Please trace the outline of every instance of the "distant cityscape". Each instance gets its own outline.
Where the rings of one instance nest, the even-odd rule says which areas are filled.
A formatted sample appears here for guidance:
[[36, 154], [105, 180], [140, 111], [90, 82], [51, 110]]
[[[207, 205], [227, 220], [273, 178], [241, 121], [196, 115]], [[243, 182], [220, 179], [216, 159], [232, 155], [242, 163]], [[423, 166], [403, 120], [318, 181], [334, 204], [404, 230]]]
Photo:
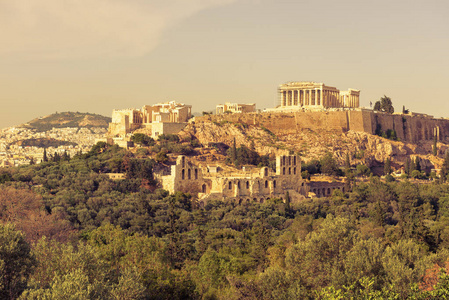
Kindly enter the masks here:
[[72, 142], [77, 144], [76, 146], [68, 145], [69, 146], [48, 147], [46, 150], [49, 156], [55, 153], [62, 155], [65, 151], [71, 157], [80, 152], [87, 152], [97, 140], [103, 138], [107, 129], [97, 127], [91, 128], [54, 128], [48, 131], [42, 132], [35, 131], [37, 130], [18, 127], [11, 127], [0, 130], [0, 166], [2, 167], [26, 165], [32, 162], [40, 163], [43, 157], [44, 148], [35, 146], [22, 146], [15, 144], [16, 142], [30, 139], [49, 138], [57, 140]]

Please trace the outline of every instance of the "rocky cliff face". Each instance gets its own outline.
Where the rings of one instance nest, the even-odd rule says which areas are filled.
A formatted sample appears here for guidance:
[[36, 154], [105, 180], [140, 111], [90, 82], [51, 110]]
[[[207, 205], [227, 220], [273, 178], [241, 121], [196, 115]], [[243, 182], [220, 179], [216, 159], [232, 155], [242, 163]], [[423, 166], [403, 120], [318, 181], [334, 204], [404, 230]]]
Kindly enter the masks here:
[[324, 130], [300, 129], [295, 131], [288, 127], [284, 130], [276, 130], [276, 135], [262, 126], [224, 120], [218, 122], [212, 119], [203, 118], [190, 124], [180, 133], [181, 137], [194, 136], [205, 146], [211, 143], [224, 143], [232, 147], [235, 138], [236, 146], [245, 145], [249, 147], [253, 145], [260, 154], [285, 155], [292, 151], [300, 154], [304, 161], [321, 158], [327, 152], [331, 152], [342, 166], [346, 157], [346, 152], [350, 155], [351, 165], [364, 164], [371, 167], [381, 166], [387, 158], [391, 158], [393, 169], [400, 169], [404, 164], [408, 157], [414, 158], [419, 156], [422, 167], [428, 170], [441, 167], [442, 158], [448, 146], [442, 143], [438, 143], [439, 152], [437, 156], [432, 156], [432, 141], [422, 141], [418, 143], [412, 143], [389, 140], [369, 133], [352, 131], [342, 132], [334, 129]]

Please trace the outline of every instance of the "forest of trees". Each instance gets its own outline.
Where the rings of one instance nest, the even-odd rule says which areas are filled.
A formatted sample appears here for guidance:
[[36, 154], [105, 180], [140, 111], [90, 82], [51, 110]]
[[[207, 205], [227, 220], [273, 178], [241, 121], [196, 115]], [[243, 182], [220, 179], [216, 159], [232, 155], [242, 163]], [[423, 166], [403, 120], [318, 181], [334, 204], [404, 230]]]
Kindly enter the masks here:
[[[357, 183], [349, 193], [335, 192], [331, 197], [310, 199], [299, 203], [285, 203], [276, 198], [265, 202], [234, 205], [220, 201], [209, 201], [205, 207], [197, 207], [189, 194], [179, 193], [172, 195], [156, 187], [152, 171], [159, 163], [153, 159], [99, 143], [90, 152], [72, 158], [45, 162], [40, 164], [0, 170], [0, 299], [351, 299], [436, 299], [449, 297], [449, 185], [439, 181], [419, 185], [406, 180], [387, 183], [372, 175], [368, 183]], [[257, 157], [250, 148], [231, 148], [228, 155], [232, 164], [247, 163], [245, 157], [255, 163], [269, 163], [268, 158]], [[306, 165], [304, 171], [342, 175], [331, 156]], [[126, 172], [125, 180], [113, 181], [102, 173]], [[154, 153], [166, 151], [157, 144]], [[170, 144], [170, 136], [164, 143]]]

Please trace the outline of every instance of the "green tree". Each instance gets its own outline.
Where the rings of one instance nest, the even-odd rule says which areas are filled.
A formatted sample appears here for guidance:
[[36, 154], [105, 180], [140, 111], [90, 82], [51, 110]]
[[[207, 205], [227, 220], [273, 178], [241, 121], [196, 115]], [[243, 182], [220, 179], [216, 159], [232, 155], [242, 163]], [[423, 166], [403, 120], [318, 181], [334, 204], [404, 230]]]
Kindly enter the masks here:
[[369, 176], [371, 173], [371, 171], [369, 167], [363, 164], [358, 164], [356, 168], [356, 172], [358, 176]]
[[43, 162], [48, 162], [48, 160], [46, 148], [44, 148], [43, 157]]
[[449, 173], [449, 151], [446, 151], [446, 152], [442, 166], [441, 170], [441, 174], [440, 174], [443, 181], [446, 181], [448, 173]]
[[381, 111], [381, 103], [380, 101], [376, 101], [373, 109], [375, 111]]
[[347, 151], [345, 161], [345, 176], [348, 177], [352, 174], [350, 174], [351, 172], [351, 167], [349, 154]]
[[0, 225], [0, 299], [16, 299], [23, 291], [26, 288], [28, 279], [36, 262], [31, 254], [30, 245], [26, 242], [23, 234], [15, 229], [14, 225], [10, 224]]
[[394, 114], [394, 108], [392, 104], [391, 98], [384, 95], [380, 100], [375, 102], [374, 109], [376, 111], [380, 111], [392, 114], [393, 112]]
[[388, 175], [391, 174], [392, 170], [391, 169], [391, 162], [390, 158], [386, 158], [384, 165], [384, 175]]
[[131, 141], [132, 141], [137, 144], [145, 146], [151, 146], [155, 144], [154, 139], [145, 134], [141, 133], [136, 133], [131, 136]]
[[336, 160], [335, 160], [330, 152], [328, 152], [321, 160], [320, 162], [321, 166], [321, 172], [328, 175], [335, 176], [339, 174], [339, 169]]

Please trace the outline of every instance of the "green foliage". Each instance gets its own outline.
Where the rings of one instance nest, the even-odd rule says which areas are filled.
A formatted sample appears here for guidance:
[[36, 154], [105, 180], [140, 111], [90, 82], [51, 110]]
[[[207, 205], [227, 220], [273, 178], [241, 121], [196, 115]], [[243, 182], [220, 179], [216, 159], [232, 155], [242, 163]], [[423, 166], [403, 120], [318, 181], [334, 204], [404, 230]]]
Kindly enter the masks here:
[[175, 134], [162, 134], [158, 136], [158, 140], [161, 141], [178, 142], [180, 141], [179, 136]]
[[22, 232], [16, 231], [14, 226], [10, 224], [0, 225], [0, 299], [16, 299], [27, 286], [27, 281], [36, 262], [31, 254], [30, 245], [26, 242]]
[[363, 164], [360, 164], [356, 166], [356, 175], [361, 176], [370, 176], [371, 172], [370, 168]]
[[384, 175], [390, 175], [392, 171], [391, 166], [391, 162], [390, 158], [388, 158], [385, 160], [384, 167]]
[[[30, 266], [28, 280], [24, 276], [18, 289], [22, 299], [247, 299], [438, 299], [448, 288], [446, 271], [435, 277], [434, 290], [424, 290], [421, 284], [427, 270], [436, 263], [442, 267], [449, 257], [449, 185], [433, 183], [418, 185], [411, 182], [390, 181], [386, 175], [386, 183], [374, 176], [368, 183], [358, 182], [345, 190], [326, 197], [295, 202], [289, 190], [282, 199], [270, 199], [261, 204], [252, 200], [239, 205], [217, 200], [208, 200], [200, 209], [189, 194], [179, 193], [172, 195], [155, 187], [152, 174], [157, 162], [142, 155], [138, 156], [117, 147], [98, 144], [88, 153], [66, 160], [61, 156], [59, 161], [2, 170], [0, 178], [4, 178], [0, 201], [0, 222], [11, 221], [25, 224], [26, 220], [39, 217], [41, 212], [59, 218], [43, 220], [37, 228], [62, 219], [76, 235], [57, 242], [50, 230], [46, 232], [47, 238], [39, 239], [29, 256], [38, 262], [33, 270]], [[331, 157], [303, 165], [305, 178], [310, 170], [317, 172], [326, 164], [336, 167]], [[127, 173], [124, 180], [112, 181], [101, 173], [109, 172]], [[369, 174], [369, 167], [357, 167], [357, 174]], [[38, 207], [30, 215], [28, 207]], [[36, 192], [42, 197], [28, 198]], [[420, 161], [414, 159], [416, 172]], [[250, 147], [240, 153], [255, 151]], [[37, 235], [36, 231], [30, 230], [31, 235]], [[239, 152], [235, 147], [236, 159]]]
[[251, 149], [243, 145], [237, 148], [235, 146], [235, 141], [234, 146], [227, 150], [227, 155], [226, 162], [229, 164], [233, 164], [237, 167], [244, 165], [255, 165], [261, 167], [266, 166], [270, 166], [270, 159], [268, 155], [260, 156], [257, 151]]
[[381, 124], [377, 123], [376, 127], [375, 134], [384, 138], [390, 139], [391, 140], [396, 141], [398, 140], [397, 136], [396, 131], [392, 129], [388, 129], [386, 132], [382, 130], [382, 128]]
[[310, 161], [302, 164], [302, 171], [307, 171], [309, 175], [320, 173], [321, 173], [321, 162], [318, 160], [312, 160]]
[[154, 139], [147, 135], [142, 133], [136, 133], [131, 136], [131, 141], [132, 141], [137, 144], [144, 146], [153, 146], [155, 142], [154, 143]]
[[395, 181], [395, 179], [391, 174], [387, 174], [385, 177], [386, 182], [391, 182]]
[[332, 176], [342, 175], [340, 170], [338, 167], [336, 160], [335, 160], [330, 152], [327, 152], [324, 157], [321, 158], [320, 163], [321, 167], [320, 169], [321, 173]]
[[375, 102], [374, 109], [376, 111], [386, 112], [391, 114], [394, 113], [394, 108], [392, 104], [391, 98], [388, 97], [384, 95], [380, 100]]

